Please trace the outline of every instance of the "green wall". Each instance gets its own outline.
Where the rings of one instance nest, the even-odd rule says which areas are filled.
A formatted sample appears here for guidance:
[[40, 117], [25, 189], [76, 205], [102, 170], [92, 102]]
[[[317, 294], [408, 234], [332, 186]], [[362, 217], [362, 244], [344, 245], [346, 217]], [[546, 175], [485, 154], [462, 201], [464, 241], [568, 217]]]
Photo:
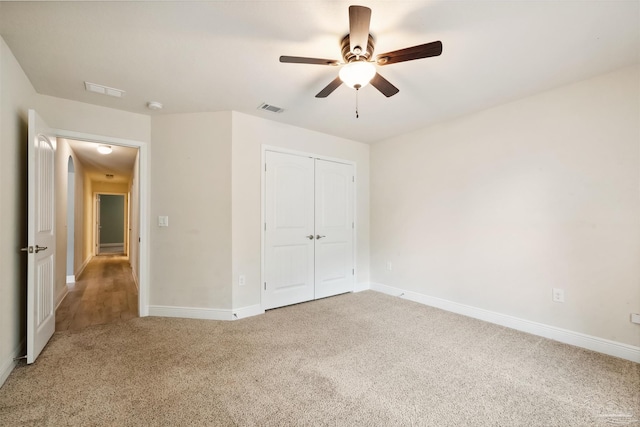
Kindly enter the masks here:
[[124, 235], [124, 195], [108, 195], [102, 194], [100, 197], [100, 223], [101, 227], [100, 232], [100, 244], [119, 243], [123, 243]]

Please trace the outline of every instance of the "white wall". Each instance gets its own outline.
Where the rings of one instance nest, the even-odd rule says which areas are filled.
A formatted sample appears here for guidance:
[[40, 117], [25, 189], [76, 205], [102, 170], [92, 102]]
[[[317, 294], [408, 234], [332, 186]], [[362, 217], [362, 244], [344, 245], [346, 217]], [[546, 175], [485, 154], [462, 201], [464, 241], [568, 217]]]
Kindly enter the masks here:
[[[231, 310], [231, 112], [220, 112], [153, 116], [152, 120], [151, 189], [151, 306], [164, 306]], [[169, 227], [158, 227], [157, 219], [160, 215], [169, 217]]]
[[0, 243], [0, 310], [0, 386], [14, 365], [13, 358], [23, 354], [26, 320], [25, 308], [26, 304], [26, 255], [20, 252], [20, 248], [27, 244], [26, 227], [26, 152], [27, 130], [27, 109], [37, 94], [3, 39], [0, 36]]
[[49, 126], [59, 129], [144, 142], [149, 142], [151, 138], [151, 118], [147, 115], [129, 112], [45, 95], [37, 94], [35, 100], [35, 105], [31, 107], [36, 109]]
[[[232, 177], [233, 259], [233, 308], [237, 309], [259, 305], [261, 296], [260, 285], [261, 259], [261, 165], [262, 145], [266, 145], [348, 160], [356, 162], [356, 190], [357, 194], [356, 207], [357, 248], [356, 271], [358, 283], [367, 283], [369, 279], [369, 145], [256, 117], [233, 111]], [[238, 286], [238, 275], [245, 275], [245, 286]]]
[[[235, 112], [220, 112], [155, 116], [152, 120], [152, 206], [151, 301], [152, 313], [167, 315], [201, 316], [219, 318], [230, 318], [230, 310], [260, 306], [260, 258], [261, 160], [263, 144], [345, 159], [357, 162], [358, 281], [368, 283], [369, 233], [368, 199], [369, 195], [369, 145], [359, 143]], [[160, 214], [169, 216], [169, 227], [157, 227], [157, 218]], [[237, 283], [240, 273], [246, 276], [246, 284], [240, 288]]]
[[[640, 345], [640, 326], [630, 323], [630, 312], [640, 313], [640, 201], [639, 197], [640, 125], [640, 69], [635, 66], [514, 102], [378, 143], [371, 148], [372, 281], [406, 290], [635, 346]], [[552, 287], [564, 288], [566, 303], [551, 302]], [[392, 272], [386, 269], [386, 262], [392, 262]]]

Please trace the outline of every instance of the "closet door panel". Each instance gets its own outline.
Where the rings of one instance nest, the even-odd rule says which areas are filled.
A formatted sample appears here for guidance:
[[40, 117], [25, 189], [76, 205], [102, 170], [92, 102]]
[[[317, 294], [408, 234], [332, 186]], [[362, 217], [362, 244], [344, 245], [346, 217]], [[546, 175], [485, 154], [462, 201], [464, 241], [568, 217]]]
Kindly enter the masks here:
[[354, 233], [353, 212], [353, 166], [341, 163], [315, 159], [315, 230], [316, 234], [315, 249], [315, 299], [352, 291], [354, 286], [354, 271], [353, 238]]
[[314, 162], [312, 158], [273, 152], [266, 152], [265, 189], [265, 281], [263, 295], [263, 308], [267, 309], [312, 300], [314, 295]]

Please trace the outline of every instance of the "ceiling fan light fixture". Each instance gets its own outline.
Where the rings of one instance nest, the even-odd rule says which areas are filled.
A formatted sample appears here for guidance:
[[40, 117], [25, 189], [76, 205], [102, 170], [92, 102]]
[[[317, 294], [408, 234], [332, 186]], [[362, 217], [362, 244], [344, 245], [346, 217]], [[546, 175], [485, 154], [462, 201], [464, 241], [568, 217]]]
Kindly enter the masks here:
[[374, 59], [375, 40], [370, 33], [371, 9], [365, 6], [351, 5], [349, 9], [349, 33], [343, 37], [340, 45], [343, 63], [332, 59], [328, 59], [291, 56], [280, 56], [280, 62], [298, 64], [331, 65], [342, 65], [338, 76], [314, 96], [318, 98], [325, 98], [344, 83], [348, 86], [357, 90], [365, 86], [369, 83], [387, 98], [399, 93], [399, 89], [392, 84], [376, 71], [376, 66], [383, 66], [425, 58], [439, 56], [442, 52], [442, 41], [437, 41], [409, 47], [380, 54]]
[[373, 78], [376, 74], [376, 68], [372, 63], [364, 61], [353, 61], [343, 66], [339, 72], [339, 76], [343, 83], [344, 83], [351, 88], [355, 88], [359, 89], [367, 85]]
[[106, 155], [112, 153], [112, 147], [108, 145], [98, 145], [97, 150], [100, 154]]

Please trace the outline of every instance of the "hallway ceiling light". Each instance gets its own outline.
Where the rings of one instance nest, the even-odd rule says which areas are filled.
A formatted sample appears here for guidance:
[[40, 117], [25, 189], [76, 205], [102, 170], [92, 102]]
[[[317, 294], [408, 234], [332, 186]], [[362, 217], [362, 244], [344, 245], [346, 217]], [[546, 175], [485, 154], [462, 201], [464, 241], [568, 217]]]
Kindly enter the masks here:
[[163, 108], [163, 104], [159, 102], [155, 101], [151, 101], [147, 103], [147, 108], [151, 110], [159, 110]]
[[97, 151], [101, 154], [107, 155], [108, 154], [112, 153], [112, 149], [111, 146], [107, 145], [100, 145], [97, 147]]

